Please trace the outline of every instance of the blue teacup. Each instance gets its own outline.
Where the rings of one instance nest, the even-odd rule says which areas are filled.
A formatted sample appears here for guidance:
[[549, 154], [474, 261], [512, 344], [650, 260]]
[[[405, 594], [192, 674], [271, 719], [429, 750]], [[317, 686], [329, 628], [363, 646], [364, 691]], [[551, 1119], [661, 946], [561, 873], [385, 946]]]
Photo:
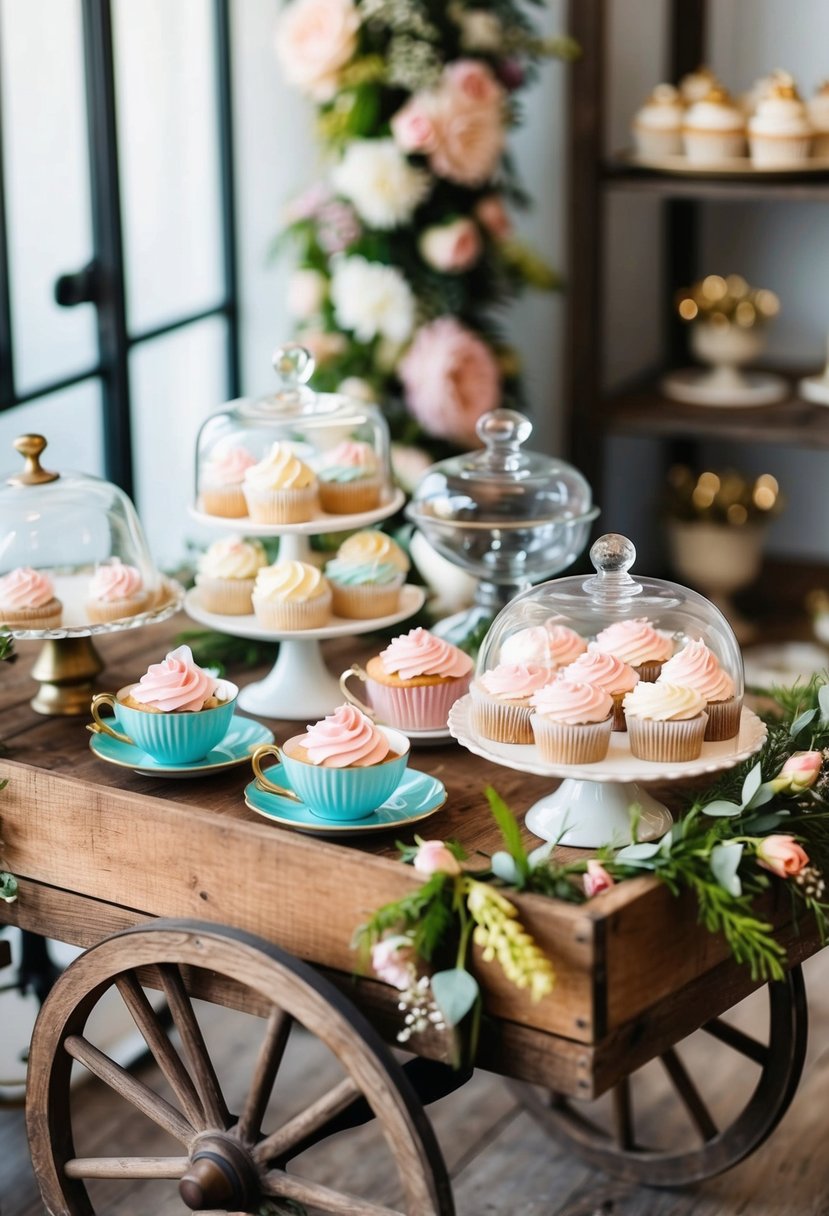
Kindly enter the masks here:
[[[161, 763], [179, 765], [199, 760], [220, 743], [229, 730], [239, 690], [232, 683], [222, 681], [229, 698], [216, 707], [197, 711], [151, 712], [136, 709], [123, 704], [123, 699], [130, 695], [135, 683], [120, 689], [117, 694], [101, 693], [93, 697], [91, 711], [95, 726], [90, 728], [140, 749]], [[100, 710], [105, 705], [111, 706], [116, 716], [114, 721], [125, 730], [116, 730], [100, 717]]]

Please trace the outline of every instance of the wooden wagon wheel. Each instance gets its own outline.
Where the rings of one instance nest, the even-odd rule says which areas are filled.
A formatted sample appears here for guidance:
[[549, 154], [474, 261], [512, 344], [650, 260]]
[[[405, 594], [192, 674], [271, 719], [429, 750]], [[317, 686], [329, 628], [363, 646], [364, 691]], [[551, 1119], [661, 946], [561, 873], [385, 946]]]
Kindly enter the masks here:
[[[766, 1140], [784, 1115], [794, 1095], [803, 1067], [807, 1036], [807, 1008], [801, 967], [794, 967], [781, 982], [768, 984], [769, 1014], [767, 1042], [759, 1041], [719, 1016], [701, 1028], [713, 1041], [744, 1057], [746, 1068], [759, 1069], [755, 1085], [739, 1113], [723, 1128], [717, 1126], [699, 1086], [692, 1080], [676, 1046], [658, 1056], [672, 1088], [696, 1134], [694, 1144], [657, 1148], [637, 1141], [635, 1104], [636, 1076], [635, 1071], [611, 1091], [610, 1109], [603, 1124], [577, 1109], [586, 1105], [519, 1083], [509, 1083], [524, 1106], [554, 1138], [567, 1144], [583, 1159], [613, 1176], [643, 1184], [668, 1187], [687, 1185], [712, 1177], [743, 1160]], [[706, 1075], [716, 1077], [717, 1065], [715, 1055], [711, 1055]]]
[[[399, 1176], [407, 1216], [451, 1216], [454, 1210], [443, 1160], [429, 1122], [403, 1071], [368, 1022], [333, 986], [305, 964], [256, 937], [230, 928], [185, 921], [159, 921], [112, 936], [77, 958], [58, 981], [41, 1011], [31, 1042], [27, 1120], [32, 1156], [47, 1211], [53, 1216], [90, 1216], [96, 1210], [86, 1185], [92, 1179], [169, 1179], [173, 1197], [177, 1186], [184, 1210], [209, 1211], [211, 1215], [257, 1212], [268, 1199], [348, 1216], [400, 1216], [398, 1210], [329, 1188], [285, 1168], [288, 1162], [331, 1131], [376, 1117]], [[180, 1147], [178, 1156], [142, 1158], [119, 1156], [77, 1158], [71, 1123], [70, 1071], [75, 1060], [166, 1131]], [[206, 973], [238, 985], [249, 1000], [233, 1002], [268, 1014], [251, 1081], [237, 1116], [229, 1113], [189, 992]], [[340, 1083], [301, 1112], [269, 1130], [261, 1128], [293, 1022], [305, 1027], [332, 1051], [345, 1075]], [[104, 994], [114, 987], [120, 994], [176, 1100], [171, 1102], [119, 1066], [85, 1037], [87, 1019]], [[151, 981], [163, 990], [181, 1046], [177, 1048], [141, 986]]]

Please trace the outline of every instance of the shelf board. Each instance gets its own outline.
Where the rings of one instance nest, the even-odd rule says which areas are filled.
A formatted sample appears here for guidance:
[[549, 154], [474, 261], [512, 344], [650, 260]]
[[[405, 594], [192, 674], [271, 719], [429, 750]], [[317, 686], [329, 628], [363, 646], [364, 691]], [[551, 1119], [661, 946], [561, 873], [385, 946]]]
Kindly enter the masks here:
[[610, 161], [601, 166], [601, 180], [605, 189], [668, 198], [733, 201], [760, 200], [778, 200], [812, 202], [829, 201], [829, 173], [797, 178], [768, 178], [760, 177], [720, 178], [713, 176], [668, 174]]

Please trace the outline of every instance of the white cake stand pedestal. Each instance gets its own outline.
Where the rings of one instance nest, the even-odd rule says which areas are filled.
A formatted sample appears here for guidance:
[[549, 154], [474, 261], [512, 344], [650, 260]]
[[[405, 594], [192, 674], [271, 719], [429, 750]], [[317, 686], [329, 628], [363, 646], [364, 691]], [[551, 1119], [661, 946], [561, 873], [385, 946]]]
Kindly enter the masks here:
[[481, 737], [475, 726], [470, 695], [454, 704], [449, 714], [449, 728], [453, 736], [471, 752], [505, 767], [538, 775], [563, 778], [561, 785], [530, 807], [525, 820], [527, 828], [542, 839], [574, 847], [595, 848], [606, 846], [620, 847], [630, 842], [632, 806], [641, 808], [636, 838], [643, 842], [661, 837], [670, 827], [673, 819], [667, 808], [642, 787], [647, 784], [679, 782], [731, 768], [760, 750], [766, 737], [766, 727], [753, 711], [743, 708], [738, 737], [724, 742], [704, 744], [699, 758], [689, 762], [660, 763], [641, 760], [631, 754], [626, 732], [613, 732], [609, 753], [603, 762], [587, 765], [557, 765], [545, 760], [534, 745], [501, 744]]

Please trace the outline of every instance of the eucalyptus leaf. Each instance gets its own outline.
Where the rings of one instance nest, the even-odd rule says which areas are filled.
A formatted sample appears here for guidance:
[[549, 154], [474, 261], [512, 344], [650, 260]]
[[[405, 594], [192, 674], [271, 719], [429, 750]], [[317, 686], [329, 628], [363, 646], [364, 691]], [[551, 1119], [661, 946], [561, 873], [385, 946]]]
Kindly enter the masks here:
[[479, 995], [479, 986], [471, 974], [464, 969], [456, 968], [436, 973], [431, 977], [431, 987], [434, 998], [449, 1026], [456, 1026], [472, 1008]]
[[764, 805], [773, 799], [776, 792], [771, 783], [762, 783], [750, 800], [744, 804], [744, 810], [754, 810]]
[[744, 846], [740, 843], [729, 843], [715, 846], [711, 853], [710, 864], [711, 871], [719, 885], [731, 895], [737, 899], [742, 893], [741, 881], [737, 872], [740, 862]]
[[785, 810], [780, 810], [752, 817], [744, 822], [743, 826], [746, 834], [759, 835], [772, 831], [781, 825], [791, 813]]
[[752, 799], [762, 784], [761, 764], [758, 762], [752, 768], [746, 776], [743, 783], [741, 795], [741, 804], [742, 808], [748, 807], [751, 803]]
[[824, 684], [819, 688], [818, 695], [818, 699], [820, 710], [820, 720], [822, 725], [829, 723], [829, 684]]
[[528, 857], [528, 862], [531, 869], [535, 869], [547, 862], [555, 846], [555, 841], [550, 841], [542, 845], [531, 851]]
[[520, 879], [520, 873], [513, 857], [505, 851], [501, 850], [492, 855], [490, 863], [491, 869], [497, 878], [510, 885], [516, 885]]
[[671, 849], [673, 845], [673, 830], [669, 830], [659, 841], [659, 849], [662, 854], [666, 856], [670, 854]]
[[802, 712], [792, 723], [790, 727], [790, 734], [792, 738], [796, 738], [805, 727], [809, 725], [817, 714], [816, 708]]
[[743, 808], [735, 803], [724, 800], [716, 800], [702, 807], [704, 815], [712, 817], [733, 817], [739, 815]]
[[661, 846], [661, 842], [651, 842], [647, 843], [638, 843], [629, 845], [621, 849], [616, 855], [614, 860], [624, 862], [630, 861], [633, 862], [649, 860], [654, 857], [660, 852]]

